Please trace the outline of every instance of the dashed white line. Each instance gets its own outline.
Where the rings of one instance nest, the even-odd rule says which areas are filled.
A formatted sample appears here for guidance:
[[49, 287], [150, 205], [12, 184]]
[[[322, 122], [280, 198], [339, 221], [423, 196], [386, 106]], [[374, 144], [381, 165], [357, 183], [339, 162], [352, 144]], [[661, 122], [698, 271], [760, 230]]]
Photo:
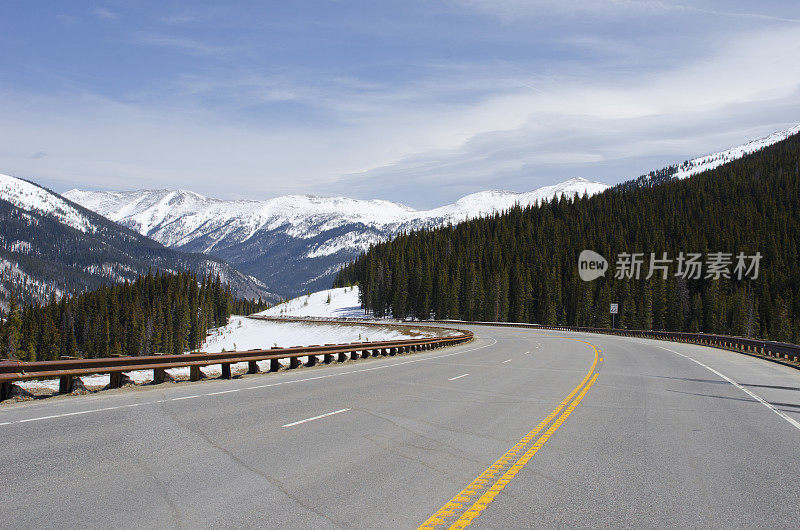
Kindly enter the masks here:
[[292, 380], [288, 381], [283, 381], [252, 386], [183, 397], [156, 400], [131, 404], [93, 409], [74, 412], [37, 417], [0, 423], [0, 426], [4, 426], [50, 419], [54, 419], [100, 412], [164, 403], [170, 401], [178, 401], [184, 399], [190, 399], [198, 397], [211, 396], [227, 393], [233, 393], [298, 383], [335, 377], [390, 368], [397, 366], [429, 361], [462, 354], [490, 347], [497, 344], [497, 339], [491, 338], [492, 342], [482, 346], [435, 356], [413, 359], [394, 363], [342, 372]]
[[754, 399], [785, 420], [791, 425], [800, 431], [800, 423], [777, 409], [771, 404], [753, 392], [736, 383], [735, 381], [707, 365], [689, 356], [668, 348], [661, 346], [657, 346], [660, 348], [671, 352], [688, 359], [693, 362], [705, 368], [718, 376]]
[[448, 381], [452, 381], [471, 375], [467, 373], [468, 374], [464, 374], [448, 379]]
[[344, 412], [351, 410], [350, 408], [346, 408], [335, 411], [323, 414], [313, 417], [301, 420], [287, 424], [283, 425], [284, 428], [294, 426], [312, 421], [327, 417]]
[[509, 359], [502, 362], [504, 364], [512, 361], [512, 359]]

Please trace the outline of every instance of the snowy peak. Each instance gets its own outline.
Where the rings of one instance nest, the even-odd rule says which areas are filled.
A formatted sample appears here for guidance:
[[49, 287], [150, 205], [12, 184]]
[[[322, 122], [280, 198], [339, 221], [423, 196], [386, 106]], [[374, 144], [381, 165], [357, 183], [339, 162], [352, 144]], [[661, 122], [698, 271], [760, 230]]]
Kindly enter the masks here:
[[677, 170], [672, 176], [681, 179], [709, 170], [713, 169], [731, 161], [736, 160], [761, 149], [781, 141], [795, 134], [800, 133], [800, 124], [791, 128], [776, 132], [764, 137], [724, 151], [699, 157], [683, 163], [677, 166]]
[[5, 200], [21, 210], [46, 216], [85, 233], [92, 231], [92, 222], [82, 213], [71, 204], [55, 194], [31, 182], [4, 174], [0, 174], [0, 200]]
[[465, 210], [480, 210], [490, 205], [497, 209], [504, 210], [519, 204], [523, 206], [548, 201], [554, 197], [558, 198], [564, 195], [570, 197], [577, 193], [581, 197], [584, 193], [591, 195], [604, 191], [610, 186], [597, 182], [593, 182], [583, 178], [573, 178], [558, 184], [542, 187], [532, 191], [520, 193], [507, 191], [493, 190], [475, 193], [464, 197], [455, 202], [455, 206]]
[[540, 203], [558, 196], [601, 192], [609, 186], [583, 179], [571, 179], [562, 183], [525, 193], [502, 191], [485, 191], [466, 196], [452, 204], [429, 210], [418, 211], [405, 205], [385, 200], [360, 200], [343, 197], [320, 197], [305, 195], [289, 195], [261, 201], [249, 200], [220, 200], [181, 190], [143, 190], [124, 192], [99, 192], [72, 190], [64, 194], [70, 199], [165, 245], [182, 250], [210, 254], [244, 266], [248, 273], [289, 294], [325, 288], [340, 266], [374, 244], [392, 237], [400, 232], [452, 224], [506, 210], [517, 204], [524, 206]]
[[305, 195], [289, 195], [261, 201], [245, 200], [220, 200], [181, 190], [142, 190], [126, 192], [99, 192], [72, 190], [65, 193], [65, 197], [169, 246], [182, 246], [209, 234], [214, 234], [213, 242], [203, 250], [210, 252], [225, 238], [242, 243], [258, 232], [282, 229], [294, 237], [307, 239], [347, 224], [358, 224], [377, 229], [395, 226], [433, 225], [459, 221], [505, 210], [517, 204], [524, 206], [538, 203], [556, 196], [587, 193], [591, 195], [607, 189], [607, 185], [578, 178], [525, 193], [502, 191], [483, 191], [461, 198], [456, 203], [425, 211], [418, 211], [401, 204], [384, 200], [360, 200], [341, 197], [320, 197]]

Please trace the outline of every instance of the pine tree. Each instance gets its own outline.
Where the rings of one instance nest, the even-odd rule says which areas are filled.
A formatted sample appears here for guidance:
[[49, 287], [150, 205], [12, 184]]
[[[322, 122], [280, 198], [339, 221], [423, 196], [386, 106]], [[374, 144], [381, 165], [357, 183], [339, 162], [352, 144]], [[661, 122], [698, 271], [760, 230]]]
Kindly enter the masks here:
[[3, 326], [1, 335], [2, 341], [0, 345], [0, 357], [12, 359], [17, 359], [20, 353], [22, 334], [22, 322], [19, 307], [16, 298], [12, 292], [9, 301], [9, 308], [6, 322]]

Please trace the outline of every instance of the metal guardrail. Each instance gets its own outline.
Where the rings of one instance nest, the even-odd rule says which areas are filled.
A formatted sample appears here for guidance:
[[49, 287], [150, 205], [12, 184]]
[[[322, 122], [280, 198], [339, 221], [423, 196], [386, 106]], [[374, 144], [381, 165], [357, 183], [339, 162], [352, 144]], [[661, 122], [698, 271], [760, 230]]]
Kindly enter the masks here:
[[560, 326], [549, 326], [536, 324], [496, 322], [441, 320], [443, 321], [428, 321], [447, 324], [488, 325], [506, 327], [519, 327], [561, 331], [593, 333], [654, 339], [697, 344], [725, 349], [764, 357], [770, 360], [784, 360], [796, 367], [795, 363], [800, 363], [800, 345], [755, 339], [724, 335], [696, 333], [600, 328]]
[[133, 357], [120, 357], [77, 359], [72, 358], [49, 361], [23, 362], [10, 360], [0, 361], [0, 401], [9, 398], [13, 381], [49, 378], [59, 378], [59, 393], [70, 393], [76, 377], [95, 374], [110, 374], [109, 388], [119, 388], [123, 381], [123, 373], [138, 370], [153, 370], [153, 383], [162, 383], [165, 379], [165, 370], [173, 368], [190, 367], [190, 381], [198, 381], [201, 377], [200, 367], [218, 364], [222, 365], [222, 378], [231, 379], [231, 364], [248, 362], [248, 373], [259, 372], [258, 361], [270, 361], [270, 373], [281, 368], [280, 359], [289, 359], [289, 369], [301, 367], [300, 357], [309, 357], [304, 366], [312, 366], [318, 363], [317, 356], [322, 356], [324, 364], [377, 356], [391, 356], [410, 352], [428, 350], [463, 343], [472, 339], [473, 332], [451, 328], [444, 328], [456, 331], [457, 335], [441, 337], [304, 346], [212, 353], [203, 352], [173, 355], [157, 355]]

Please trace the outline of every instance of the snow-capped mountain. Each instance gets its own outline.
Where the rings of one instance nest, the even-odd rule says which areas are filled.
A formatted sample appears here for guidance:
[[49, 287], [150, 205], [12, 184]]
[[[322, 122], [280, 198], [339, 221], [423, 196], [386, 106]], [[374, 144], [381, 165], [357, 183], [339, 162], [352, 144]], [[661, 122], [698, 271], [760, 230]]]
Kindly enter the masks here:
[[674, 180], [686, 178], [715, 168], [738, 159], [781, 141], [793, 135], [800, 133], [800, 124], [791, 128], [776, 132], [764, 137], [727, 150], [698, 157], [679, 164], [674, 164], [645, 174], [635, 179], [624, 182], [614, 187], [620, 189], [628, 189], [653, 186]]
[[21, 210], [49, 217], [63, 224], [85, 233], [91, 231], [93, 226], [90, 220], [75, 205], [50, 191], [30, 182], [0, 173], [0, 199], [4, 200]]
[[200, 254], [190, 254], [170, 249], [136, 232], [123, 227], [34, 183], [0, 173], [0, 308], [4, 308], [11, 292], [26, 301], [45, 300], [54, 295], [97, 287], [101, 284], [130, 280], [152, 267], [167, 270], [190, 269], [199, 274], [219, 273], [222, 279], [229, 282], [237, 296], [275, 298], [260, 281], [241, 273], [219, 258]]
[[724, 151], [699, 157], [680, 164], [676, 168], [673, 178], [685, 178], [720, 166], [724, 164], [743, 157], [770, 145], [774, 144], [800, 132], [800, 125], [791, 128], [773, 133], [767, 136]]
[[241, 270], [260, 279], [276, 291], [291, 295], [327, 288], [339, 267], [375, 243], [389, 238], [402, 231], [440, 226], [505, 210], [517, 204], [525, 206], [566, 194], [592, 195], [609, 188], [604, 184], [577, 178], [525, 193], [501, 191], [485, 191], [463, 197], [455, 203], [430, 210], [418, 211], [404, 205], [384, 200], [358, 200], [341, 197], [330, 198], [301, 195], [290, 195], [262, 201], [244, 200], [231, 201], [210, 198], [185, 190], [145, 190], [125, 192], [88, 191], [72, 190], [63, 194], [69, 199], [173, 248], [217, 256], [234, 264]]

